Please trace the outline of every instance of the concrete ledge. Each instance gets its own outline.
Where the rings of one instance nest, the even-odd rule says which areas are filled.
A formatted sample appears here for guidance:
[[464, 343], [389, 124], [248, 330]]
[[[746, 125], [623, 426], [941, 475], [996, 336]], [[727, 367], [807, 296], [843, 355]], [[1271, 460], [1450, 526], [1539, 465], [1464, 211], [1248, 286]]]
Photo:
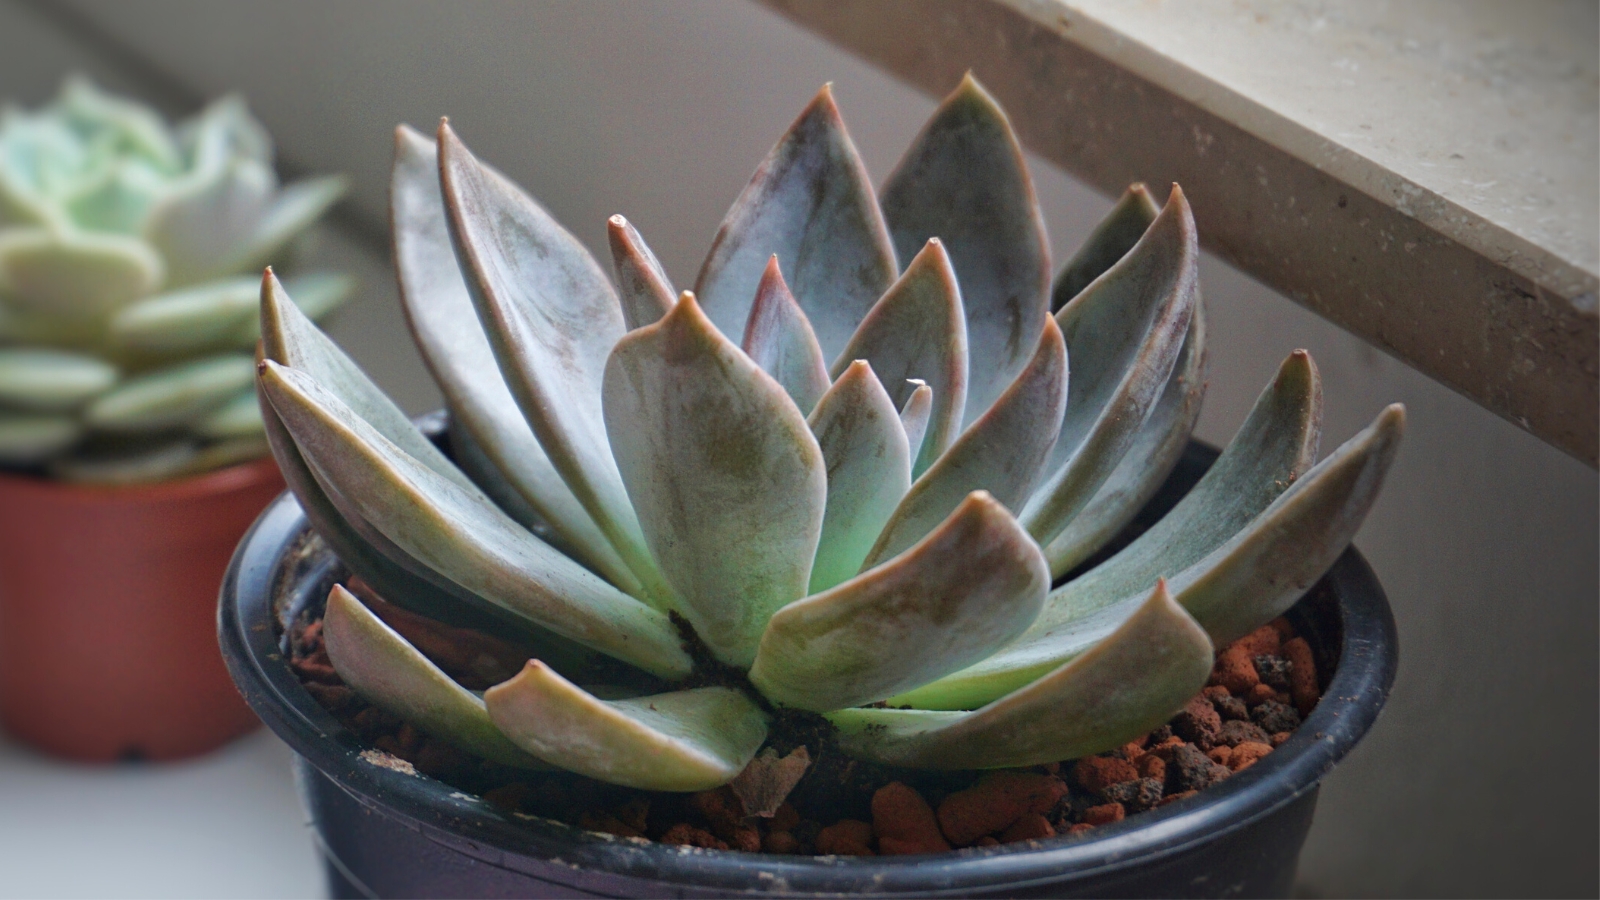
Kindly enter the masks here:
[[[1519, 97], [1547, 88], [1581, 105], [1593, 91], [1593, 56], [1574, 69], [1558, 58], [1495, 63], [1521, 80], [1458, 77], [1459, 59], [1437, 56], [1382, 69], [1386, 43], [1350, 37], [1382, 33], [1397, 48], [1417, 42], [1403, 31], [1435, 14], [1459, 21], [1436, 2], [1421, 3], [1413, 18], [1375, 23], [1342, 18], [1333, 33], [1294, 6], [1266, 4], [1264, 13], [1239, 19], [1255, 5], [1203, 0], [1182, 4], [1108, 4], [1062, 0], [762, 0], [766, 5], [934, 95], [944, 94], [970, 67], [1004, 104], [1028, 147], [1113, 196], [1133, 181], [1146, 181], [1159, 194], [1171, 181], [1184, 184], [1206, 246], [1249, 274], [1593, 467], [1600, 446], [1600, 318], [1597, 314], [1595, 107], [1574, 120], [1567, 110], [1518, 108]], [[1365, 73], [1290, 108], [1309, 86], [1272, 80], [1320, 77], [1313, 62]], [[1160, 28], [1182, 26], [1202, 20], [1214, 33], [1183, 32], [1185, 56], [1162, 44]], [[1498, 126], [1495, 115], [1520, 126], [1521, 143], [1493, 157]], [[1440, 129], [1455, 129], [1480, 159], [1452, 159]], [[1323, 4], [1354, 17], [1377, 14], [1353, 4]], [[1561, 28], [1562, 17], [1553, 14], [1529, 28]], [[1529, 8], [1530, 19], [1571, 7]], [[1482, 180], [1485, 169], [1504, 171], [1507, 181]], [[1304, 59], [1312, 74], [1291, 72], [1294, 59]], [[1258, 50], [1254, 67], [1235, 63]], [[1451, 190], [1446, 176], [1473, 189]], [[1522, 42], [1505, 53], [1543, 45]]]

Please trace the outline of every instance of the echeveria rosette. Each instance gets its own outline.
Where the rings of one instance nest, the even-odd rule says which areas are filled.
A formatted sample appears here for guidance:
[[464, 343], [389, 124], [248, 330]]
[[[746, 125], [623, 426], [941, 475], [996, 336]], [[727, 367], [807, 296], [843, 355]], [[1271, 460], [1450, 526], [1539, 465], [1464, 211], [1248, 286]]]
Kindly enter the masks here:
[[[273, 171], [271, 140], [236, 97], [221, 99], [174, 129], [145, 106], [104, 93], [85, 80], [72, 77], [53, 102], [33, 113], [9, 107], [0, 112], [0, 467], [39, 469], [69, 480], [107, 482], [152, 481], [205, 470], [263, 454], [266, 450], [253, 383], [253, 349], [260, 335], [256, 312], [261, 265], [282, 262], [289, 245], [344, 191], [342, 178], [317, 178], [280, 188]], [[312, 272], [291, 280], [298, 303], [319, 318], [339, 304], [353, 287], [346, 276]]]
[[[520, 674], [480, 695], [459, 688], [352, 596], [336, 588], [325, 616], [328, 654], [347, 682], [371, 701], [443, 739], [512, 765], [549, 765], [635, 788], [692, 791], [727, 783], [751, 761], [784, 708], [823, 713], [838, 726], [840, 746], [866, 760], [931, 768], [1021, 767], [1104, 751], [1158, 726], [1205, 684], [1216, 648], [1280, 614], [1327, 569], [1358, 527], [1396, 450], [1404, 418], [1398, 406], [1316, 465], [1322, 401], [1315, 367], [1303, 350], [1292, 353], [1210, 473], [1167, 517], [1105, 563], [1056, 585], [1126, 525], [1172, 469], [1194, 425], [1204, 387], [1204, 327], [1193, 216], [1178, 187], [1161, 205], [1136, 185], [1051, 285], [1044, 230], [1020, 150], [1002, 111], [970, 76], [941, 106], [877, 198], [826, 87], [806, 109], [733, 205], [691, 292], [679, 293], [636, 229], [619, 216], [607, 226], [618, 288], [578, 242], [515, 185], [474, 158], [446, 122], [435, 140], [399, 128], [391, 200], [405, 313], [451, 412], [448, 459], [293, 304], [270, 273], [261, 290], [265, 358], [257, 375], [275, 453], [310, 520], [351, 569], [389, 599], [447, 622], [514, 631], [547, 647]], [[641, 670], [632, 695], [592, 676], [593, 653]]]

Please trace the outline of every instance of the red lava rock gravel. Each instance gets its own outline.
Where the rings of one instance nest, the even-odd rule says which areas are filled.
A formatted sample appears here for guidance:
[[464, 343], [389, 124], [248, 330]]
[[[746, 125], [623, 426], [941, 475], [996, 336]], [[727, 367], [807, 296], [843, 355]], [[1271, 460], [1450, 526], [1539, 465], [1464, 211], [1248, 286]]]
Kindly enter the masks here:
[[872, 829], [877, 839], [879, 852], [885, 855], [898, 855], [943, 852], [951, 849], [940, 829], [932, 808], [919, 792], [901, 782], [891, 782], [874, 793], [871, 804], [873, 818]]

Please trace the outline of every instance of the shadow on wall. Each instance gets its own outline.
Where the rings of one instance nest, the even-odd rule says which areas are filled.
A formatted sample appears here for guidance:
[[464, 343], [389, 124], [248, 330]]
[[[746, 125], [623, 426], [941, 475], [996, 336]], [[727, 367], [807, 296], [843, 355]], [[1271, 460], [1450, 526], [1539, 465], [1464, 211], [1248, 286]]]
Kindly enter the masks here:
[[[1597, 481], [1593, 472], [1226, 267], [1209, 259], [1201, 272], [1212, 319], [1211, 384], [1199, 435], [1215, 440], [1231, 434], [1284, 353], [1309, 347], [1324, 370], [1329, 442], [1343, 441], [1387, 401], [1404, 401], [1412, 414], [1407, 446], [1359, 540], [1390, 592], [1402, 632], [1402, 673], [1387, 715], [1364, 746], [1329, 780], [1300, 872], [1309, 893], [1331, 895], [1549, 895], [1597, 893], [1593, 856], [1600, 835], [1590, 802], [1597, 792], [1597, 629]], [[476, 151], [526, 187], [605, 260], [604, 219], [621, 211], [638, 225], [677, 283], [690, 284], [722, 215], [768, 148], [822, 82], [831, 80], [871, 173], [881, 180], [932, 108], [932, 101], [755, 6], [707, 0], [667, 4], [486, 2], [469, 5], [363, 0], [331, 5], [305, 0], [260, 4], [190, 0], [28, 0], [33, 6], [67, 10], [199, 95], [240, 87], [277, 136], [284, 157], [303, 168], [351, 173], [354, 214], [373, 232], [384, 229], [391, 128], [402, 120], [428, 129], [445, 113]], [[382, 256], [336, 239], [329, 251], [365, 260], [370, 291], [333, 330], [391, 394], [416, 411], [438, 402], [405, 333]], [[1111, 203], [1042, 163], [1033, 164], [1058, 260], [1069, 253]], [[0, 51], [27, 74], [7, 81], [30, 104], [51, 92], [65, 69], [95, 61], [66, 47], [12, 46], [0, 35]], [[1548, 783], [1579, 802], [1526, 803], [1527, 772], [1562, 773]], [[102, 70], [108, 84], [138, 89]]]

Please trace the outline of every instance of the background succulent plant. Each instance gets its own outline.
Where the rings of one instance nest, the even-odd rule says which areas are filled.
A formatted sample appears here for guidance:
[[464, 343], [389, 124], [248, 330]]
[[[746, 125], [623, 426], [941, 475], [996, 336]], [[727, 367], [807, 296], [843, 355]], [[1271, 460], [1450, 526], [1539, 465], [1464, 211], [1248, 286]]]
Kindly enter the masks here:
[[[148, 107], [106, 94], [81, 78], [69, 79], [53, 102], [33, 113], [9, 107], [0, 112], [0, 467], [45, 467], [58, 478], [94, 481], [147, 481], [200, 471], [266, 453], [254, 392], [252, 349], [259, 338], [254, 271], [276, 258], [343, 193], [343, 180], [329, 176], [278, 188], [270, 138], [237, 97], [222, 98], [173, 130]], [[318, 318], [339, 304], [353, 286], [345, 276], [321, 273], [294, 279], [296, 300]]]
[[[453, 465], [296, 308], [270, 272], [262, 285], [263, 360], [258, 375], [272, 447], [311, 521], [348, 566], [390, 600], [446, 622], [513, 630], [543, 647], [520, 674], [478, 695], [458, 685], [345, 590], [335, 587], [323, 618], [326, 649], [341, 677], [371, 702], [456, 745], [509, 765], [552, 765], [624, 786], [697, 791], [728, 782], [751, 761], [783, 708], [825, 713], [846, 752], [888, 764], [953, 769], [1021, 766], [1105, 751], [1158, 726], [1206, 683], [1214, 648], [1279, 615], [1327, 569], [1359, 525], [1397, 448], [1404, 413], [1396, 406], [1317, 465], [1321, 392], [1309, 355], [1293, 352], [1211, 471], [1178, 507], [1134, 543], [1051, 589], [1125, 526], [1171, 470], [1194, 424], [1203, 390], [1204, 328], [1193, 217], [1179, 188], [1161, 206], [1135, 185], [1051, 285], [1046, 237], [1021, 152], [1002, 111], [970, 76], [946, 99], [876, 196], [826, 87], [800, 115], [732, 206], [691, 292], [679, 294], [636, 230], [619, 216], [608, 225], [619, 290], [573, 237], [515, 185], [474, 158], [445, 122], [434, 140], [398, 129], [391, 206], [404, 309], [449, 407]], [[647, 673], [656, 686], [623, 692], [584, 663], [595, 652]]]

